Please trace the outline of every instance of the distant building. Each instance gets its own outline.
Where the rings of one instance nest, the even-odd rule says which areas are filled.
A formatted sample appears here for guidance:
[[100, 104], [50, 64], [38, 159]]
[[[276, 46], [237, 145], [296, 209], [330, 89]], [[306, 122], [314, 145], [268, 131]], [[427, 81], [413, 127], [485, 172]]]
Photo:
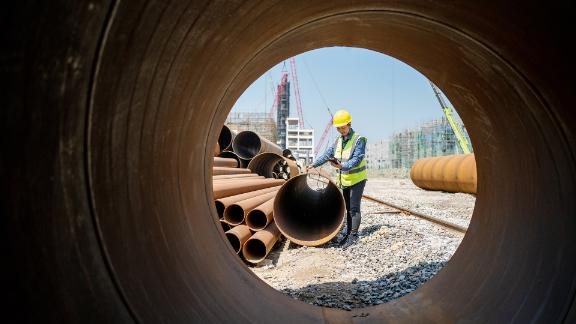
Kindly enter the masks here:
[[302, 163], [302, 165], [310, 164], [314, 159], [314, 129], [301, 129], [299, 126], [299, 118], [286, 118], [286, 148], [290, 150], [296, 159]]
[[389, 147], [390, 141], [382, 139], [375, 142], [374, 143], [368, 142], [366, 147], [365, 158], [368, 169], [376, 170], [387, 169], [391, 167], [392, 163], [389, 152]]
[[237, 112], [231, 112], [228, 117], [225, 123], [230, 129], [238, 132], [243, 131], [252, 131], [274, 143], [277, 141], [277, 130], [275, 121], [269, 114], [263, 113]]

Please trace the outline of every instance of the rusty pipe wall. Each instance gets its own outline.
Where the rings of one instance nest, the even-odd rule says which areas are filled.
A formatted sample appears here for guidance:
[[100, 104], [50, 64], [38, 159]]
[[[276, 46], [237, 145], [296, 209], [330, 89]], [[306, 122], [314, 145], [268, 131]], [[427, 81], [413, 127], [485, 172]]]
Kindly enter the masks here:
[[234, 225], [238, 225], [244, 222], [246, 215], [253, 209], [276, 196], [278, 190], [277, 190], [262, 194], [229, 204], [224, 211], [224, 218], [229, 224]]
[[243, 245], [242, 249], [242, 253], [245, 259], [249, 262], [254, 264], [263, 261], [280, 237], [280, 232], [276, 226], [274, 222], [272, 222], [264, 229], [257, 232], [250, 237], [248, 239]]
[[264, 152], [259, 154], [252, 158], [252, 159], [248, 165], [247, 168], [260, 175], [262, 175], [268, 178], [275, 178], [278, 176], [274, 176], [275, 167], [277, 167], [281, 164], [286, 164], [289, 171], [289, 177], [293, 177], [299, 175], [299, 170], [295, 161], [282, 156], [275, 153], [268, 152]]
[[213, 182], [214, 181], [217, 180], [230, 179], [249, 178], [265, 178], [262, 176], [257, 175], [259, 174], [253, 173], [242, 173], [244, 174], [240, 174], [220, 175], [216, 175], [212, 177]]
[[274, 197], [271, 199], [256, 207], [248, 212], [245, 218], [245, 223], [250, 229], [254, 231], [258, 231], [263, 229], [270, 224], [273, 220]]
[[249, 228], [245, 225], [239, 225], [233, 227], [229, 230], [224, 233], [228, 239], [230, 244], [237, 254], [240, 254], [242, 251], [242, 247], [245, 243], [252, 235], [252, 233]]
[[[2, 222], [4, 292], [8, 297], [3, 316], [25, 322], [74, 323], [243, 322], [328, 323], [354, 321], [416, 323], [420, 322], [541, 323], [575, 322], [576, 247], [576, 141], [574, 61], [571, 49], [574, 11], [566, 1], [537, 2], [487, 1], [323, 1], [103, 1], [4, 2], [1, 38], [2, 165]], [[273, 291], [227, 252], [228, 244], [214, 217], [211, 174], [212, 148], [234, 102], [266, 69], [298, 53], [329, 46], [361, 47], [390, 55], [411, 65], [441, 88], [458, 109], [473, 142], [478, 164], [478, 197], [469, 230], [447, 266], [417, 290], [391, 302], [349, 312], [306, 305]], [[375, 117], [385, 118], [385, 110], [374, 110]]]
[[222, 167], [239, 168], [240, 164], [238, 160], [233, 158], [215, 157], [213, 159], [213, 167]]
[[279, 230], [291, 241], [298, 244], [308, 246], [316, 246], [327, 242], [337, 234], [343, 222], [346, 210], [343, 195], [333, 182], [326, 179], [326, 187], [315, 190], [308, 185], [308, 176], [304, 174], [290, 179], [281, 187], [276, 196], [274, 204], [274, 219]]
[[212, 170], [212, 176], [221, 175], [244, 174], [248, 174], [252, 172], [248, 169], [244, 168], [228, 167], [213, 167]]
[[215, 200], [215, 205], [219, 218], [223, 218], [225, 209], [230, 205], [237, 202], [264, 194], [274, 191], [279, 191], [280, 186], [271, 187], [262, 189], [248, 192], [232, 196], [221, 198]]
[[283, 149], [276, 144], [268, 140], [263, 137], [252, 131], [242, 131], [237, 134], [232, 143], [233, 150], [239, 157], [247, 160], [253, 158], [257, 155], [264, 152], [268, 152], [275, 153], [282, 156]]
[[237, 154], [232, 151], [229, 151], [225, 150], [218, 153], [217, 156], [223, 158], [229, 158], [237, 160], [237, 163], [238, 167], [246, 167], [243, 163], [241, 159], [239, 158]]
[[437, 190], [449, 192], [460, 192], [476, 194], [477, 188], [477, 175], [476, 164], [474, 154], [467, 154], [465, 155], [455, 155], [425, 158], [415, 161], [410, 172], [410, 176], [414, 184], [422, 189], [431, 190]]
[[213, 193], [214, 199], [217, 199], [260, 189], [282, 185], [286, 181], [279, 179], [256, 179], [252, 180], [241, 181], [227, 182], [219, 182], [213, 184]]

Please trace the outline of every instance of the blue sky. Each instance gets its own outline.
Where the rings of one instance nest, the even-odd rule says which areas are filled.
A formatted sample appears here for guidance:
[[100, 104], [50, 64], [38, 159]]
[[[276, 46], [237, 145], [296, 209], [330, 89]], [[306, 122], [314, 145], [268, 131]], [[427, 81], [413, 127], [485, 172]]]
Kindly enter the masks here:
[[[369, 142], [388, 138], [395, 132], [414, 127], [424, 121], [442, 117], [442, 110], [426, 78], [420, 73], [408, 65], [392, 57], [376, 52], [364, 49], [344, 47], [332, 47], [318, 49], [303, 53], [295, 57], [303, 113], [306, 126], [314, 128], [317, 143], [330, 117], [326, 108], [326, 104], [333, 113], [342, 108], [346, 109], [352, 114], [353, 120], [352, 127], [368, 138]], [[273, 90], [280, 81], [284, 62], [280, 62], [254, 82], [241, 96], [232, 108], [233, 112], [270, 112], [274, 99]], [[297, 117], [297, 111], [293, 88], [291, 90], [290, 112], [292, 117]], [[335, 138], [337, 132], [331, 131], [328, 139]], [[290, 64], [286, 60], [286, 68], [290, 74]]]

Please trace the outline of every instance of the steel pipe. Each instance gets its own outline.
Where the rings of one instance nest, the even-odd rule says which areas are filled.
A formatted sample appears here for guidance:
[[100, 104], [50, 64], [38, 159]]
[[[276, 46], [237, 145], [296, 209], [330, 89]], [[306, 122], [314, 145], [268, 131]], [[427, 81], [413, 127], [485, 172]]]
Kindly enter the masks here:
[[286, 181], [279, 179], [255, 179], [251, 181], [238, 181], [234, 182], [214, 183], [213, 186], [213, 193], [214, 199], [218, 199], [239, 194], [275, 186], [282, 185]]
[[229, 242], [236, 253], [239, 254], [242, 252], [242, 247], [245, 243], [252, 235], [252, 233], [249, 228], [245, 225], [239, 225], [233, 227], [229, 230], [225, 232], [226, 237], [227, 237]]
[[[187, 322], [220, 323], [252, 322], [305, 323], [365, 322], [431, 323], [571, 323], [575, 322], [576, 242], [576, 121], [572, 110], [576, 99], [572, 45], [574, 12], [565, 1], [536, 2], [486, 1], [306, 1], [70, 1], [4, 2], [0, 50], [3, 153], [0, 166], [3, 263], [5, 302], [3, 316], [27, 323], [178, 323]], [[362, 47], [390, 55], [411, 65], [441, 88], [458, 110], [473, 141], [478, 171], [477, 201], [469, 229], [457, 251], [442, 270], [414, 292], [382, 305], [348, 311], [311, 306], [280, 294], [259, 280], [232, 255], [213, 210], [211, 167], [213, 146], [231, 108], [244, 90], [270, 67], [298, 53], [329, 46]], [[374, 112], [377, 118], [386, 118], [383, 110]]]
[[477, 186], [477, 174], [474, 154], [467, 154], [465, 155], [455, 155], [425, 158], [417, 160], [413, 165], [410, 172], [410, 176], [414, 184], [422, 189], [431, 190], [439, 190], [449, 192], [462, 192], [476, 194]]
[[213, 157], [213, 167], [222, 167], [239, 168], [240, 164], [238, 160], [237, 159], [220, 157]]
[[248, 212], [245, 218], [245, 223], [251, 230], [256, 231], [262, 230], [272, 222], [273, 222], [273, 216], [274, 198], [271, 199], [256, 207]]
[[244, 174], [248, 174], [251, 173], [251, 170], [245, 168], [227, 167], [213, 167], [212, 170], [212, 176], [221, 175]]
[[280, 232], [291, 241], [298, 244], [308, 246], [316, 246], [326, 243], [338, 233], [342, 225], [346, 211], [344, 199], [341, 192], [333, 182], [326, 179], [326, 187], [315, 190], [308, 185], [308, 176], [304, 174], [290, 179], [281, 187], [276, 196], [274, 204], [274, 219]]
[[232, 203], [225, 208], [224, 213], [224, 218], [229, 224], [234, 225], [238, 225], [244, 222], [246, 214], [251, 211], [251, 210], [276, 196], [278, 190], [277, 190], [262, 194], [239, 201]]
[[230, 151], [224, 150], [226, 151], [222, 151], [217, 154], [218, 157], [224, 158], [228, 158], [235, 159], [237, 162], [238, 167], [242, 167], [245, 168], [247, 164], [245, 166], [242, 159], [239, 158], [237, 154], [232, 151]]
[[278, 154], [269, 152], [265, 152], [257, 155], [251, 160], [247, 167], [247, 168], [260, 175], [270, 178], [274, 177], [275, 178], [279, 176], [273, 174], [286, 173], [288, 169], [289, 174], [288, 178], [296, 176], [300, 173], [297, 165], [295, 161], [289, 159]]
[[221, 198], [215, 200], [215, 205], [219, 218], [223, 218], [225, 209], [230, 205], [237, 202], [264, 194], [274, 191], [278, 191], [281, 186], [274, 186], [276, 187], [271, 187], [253, 191], [248, 192], [232, 196]]
[[264, 152], [268, 152], [275, 153], [281, 156], [283, 149], [276, 144], [262, 137], [256, 133], [251, 131], [242, 131], [237, 134], [232, 143], [233, 150], [240, 158], [247, 159], [252, 159], [257, 155]]
[[232, 130], [227, 126], [223, 125], [219, 134], [217, 143], [219, 144], [220, 152], [233, 149], [232, 148], [232, 142], [237, 133], [236, 131]]
[[213, 181], [217, 180], [230, 179], [249, 178], [265, 178], [255, 173], [245, 173], [243, 174], [239, 174], [221, 175], [217, 175], [212, 177]]
[[280, 237], [280, 232], [274, 222], [272, 222], [264, 229], [253, 234], [243, 245], [242, 249], [242, 253], [245, 259], [249, 262], [255, 264], [261, 262], [269, 253]]

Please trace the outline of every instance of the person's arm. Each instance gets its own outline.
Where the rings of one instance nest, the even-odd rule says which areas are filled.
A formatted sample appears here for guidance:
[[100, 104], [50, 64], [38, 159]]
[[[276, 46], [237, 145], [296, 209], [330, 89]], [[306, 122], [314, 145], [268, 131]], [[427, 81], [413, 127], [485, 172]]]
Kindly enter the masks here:
[[312, 164], [311, 167], [315, 167], [314, 168], [322, 165], [328, 161], [330, 157], [332, 157], [334, 154], [335, 147], [335, 143], [334, 143], [324, 151], [324, 153], [319, 156]]
[[364, 159], [365, 153], [366, 142], [366, 138], [362, 137], [360, 137], [352, 153], [351, 158], [347, 161], [342, 163], [342, 167], [341, 170], [343, 171], [347, 171], [359, 165], [362, 160]]

